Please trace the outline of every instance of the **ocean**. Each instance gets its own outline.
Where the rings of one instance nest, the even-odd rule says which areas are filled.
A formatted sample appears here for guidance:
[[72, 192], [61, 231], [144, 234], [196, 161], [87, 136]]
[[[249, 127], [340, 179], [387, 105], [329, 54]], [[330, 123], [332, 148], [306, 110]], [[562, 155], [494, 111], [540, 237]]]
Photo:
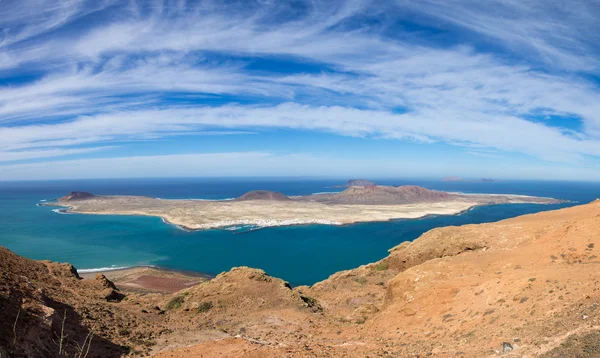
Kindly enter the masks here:
[[261, 189], [279, 191], [287, 195], [299, 195], [343, 190], [333, 186], [343, 184], [345, 180], [323, 180], [232, 178], [184, 178], [180, 179], [120, 179], [0, 182], [0, 244], [25, 257], [71, 263], [80, 270], [150, 265], [179, 270], [196, 271], [214, 275], [237, 266], [248, 266], [263, 269], [269, 274], [287, 280], [293, 285], [313, 284], [336, 272], [376, 261], [386, 256], [389, 249], [404, 241], [413, 240], [430, 229], [442, 226], [490, 222], [525, 214], [554, 209], [590, 202], [600, 196], [600, 183], [554, 182], [544, 181], [451, 182], [399, 179], [376, 180], [379, 184], [396, 185], [412, 184], [434, 189], [470, 193], [503, 193], [541, 196], [569, 200], [573, 202], [553, 205], [515, 204], [478, 207], [459, 215], [449, 216], [432, 216], [420, 219], [335, 226], [315, 225], [268, 228], [246, 232], [215, 230], [188, 232], [163, 222], [160, 218], [128, 216], [103, 216], [57, 213], [50, 207], [35, 206], [42, 201], [54, 199], [73, 191], [88, 191], [95, 194], [140, 195], [162, 198], [221, 199], [236, 197], [250, 190]]

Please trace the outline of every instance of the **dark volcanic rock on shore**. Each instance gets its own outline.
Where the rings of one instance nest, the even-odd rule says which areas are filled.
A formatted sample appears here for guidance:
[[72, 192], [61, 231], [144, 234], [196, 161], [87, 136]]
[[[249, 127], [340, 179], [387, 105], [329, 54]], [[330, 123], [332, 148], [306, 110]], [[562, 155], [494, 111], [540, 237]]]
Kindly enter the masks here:
[[61, 202], [65, 202], [83, 200], [90, 199], [95, 197], [96, 196], [88, 192], [84, 192], [74, 191], [67, 195], [58, 199]]
[[251, 191], [235, 199], [239, 201], [259, 200], [280, 201], [287, 201], [291, 199], [282, 193], [264, 190], [254, 190], [256, 191]]

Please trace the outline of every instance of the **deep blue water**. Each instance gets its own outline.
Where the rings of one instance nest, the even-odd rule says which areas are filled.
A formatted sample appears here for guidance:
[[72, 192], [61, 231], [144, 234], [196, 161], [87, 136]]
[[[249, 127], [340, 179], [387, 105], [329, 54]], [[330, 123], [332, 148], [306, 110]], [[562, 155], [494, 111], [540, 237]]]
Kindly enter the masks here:
[[[232, 179], [121, 179], [107, 180], [0, 182], [0, 244], [25, 257], [73, 263], [79, 269], [148, 264], [175, 269], [197, 271], [214, 274], [242, 265], [260, 268], [275, 276], [288, 280], [293, 285], [310, 284], [326, 278], [332, 273], [378, 260], [387, 255], [387, 250], [404, 241], [415, 239], [424, 232], [435, 227], [495, 221], [524, 214], [570, 206], [576, 204], [543, 205], [521, 204], [479, 207], [460, 215], [430, 217], [417, 220], [400, 220], [391, 222], [358, 224], [339, 227], [318, 225], [271, 228], [242, 233], [218, 230], [187, 232], [162, 222], [160, 218], [116, 216], [63, 215], [53, 212], [52, 208], [35, 206], [41, 199], [53, 199], [75, 190], [103, 194], [144, 195], [163, 198], [193, 198], [220, 199], [238, 196], [250, 190], [263, 189], [280, 191], [288, 195], [296, 195], [338, 190], [329, 187], [345, 182], [341, 180]], [[552, 197], [586, 203], [600, 196], [600, 183], [548, 182], [519, 182], [513, 181], [482, 183], [429, 181], [423, 180], [377, 180], [381, 184], [416, 184], [432, 189], [478, 193], [509, 193]]]

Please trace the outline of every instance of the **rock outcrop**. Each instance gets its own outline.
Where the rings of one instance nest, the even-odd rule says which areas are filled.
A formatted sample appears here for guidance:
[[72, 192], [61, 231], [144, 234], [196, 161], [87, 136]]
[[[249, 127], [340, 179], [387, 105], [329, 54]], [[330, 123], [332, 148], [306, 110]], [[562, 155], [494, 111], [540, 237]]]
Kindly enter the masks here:
[[89, 349], [87, 357], [117, 357], [129, 352], [113, 335], [116, 326], [137, 325], [136, 318], [118, 308], [109, 307], [99, 296], [103, 287], [94, 283], [82, 281], [69, 264], [60, 264], [47, 261], [34, 261], [20, 257], [0, 246], [0, 351], [4, 350], [11, 357], [46, 357], [77, 356], [82, 348]]

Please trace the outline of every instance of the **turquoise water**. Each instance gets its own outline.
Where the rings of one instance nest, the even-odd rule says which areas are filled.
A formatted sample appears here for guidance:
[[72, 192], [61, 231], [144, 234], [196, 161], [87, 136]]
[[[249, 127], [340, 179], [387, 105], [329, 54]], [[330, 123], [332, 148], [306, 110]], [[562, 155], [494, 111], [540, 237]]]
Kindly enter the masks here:
[[[193, 198], [220, 199], [238, 196], [249, 190], [258, 189], [278, 190], [288, 195], [296, 195], [339, 190], [330, 187], [342, 181], [336, 180], [178, 179], [95, 180], [28, 182], [0, 182], [0, 244], [26, 257], [73, 263], [79, 269], [128, 266], [148, 264], [175, 269], [217, 274], [236, 266], [245, 265], [263, 269], [272, 275], [288, 280], [292, 285], [311, 284], [327, 277], [337, 271], [354, 267], [381, 259], [387, 255], [387, 250], [403, 241], [414, 239], [433, 227], [495, 221], [528, 213], [559, 208], [575, 204], [543, 205], [518, 204], [479, 207], [460, 215], [429, 217], [417, 220], [399, 220], [390, 222], [357, 224], [339, 227], [318, 225], [271, 228], [242, 233], [219, 230], [187, 232], [162, 222], [160, 218], [116, 216], [102, 216], [54, 213], [51, 208], [35, 206], [42, 200], [56, 198], [74, 190], [90, 191], [96, 194], [116, 194], [145, 195], [164, 198]], [[441, 190], [483, 193], [509, 193], [555, 197], [585, 203], [600, 197], [600, 183], [530, 182], [456, 183], [408, 180], [381, 180], [382, 184], [415, 184]]]

